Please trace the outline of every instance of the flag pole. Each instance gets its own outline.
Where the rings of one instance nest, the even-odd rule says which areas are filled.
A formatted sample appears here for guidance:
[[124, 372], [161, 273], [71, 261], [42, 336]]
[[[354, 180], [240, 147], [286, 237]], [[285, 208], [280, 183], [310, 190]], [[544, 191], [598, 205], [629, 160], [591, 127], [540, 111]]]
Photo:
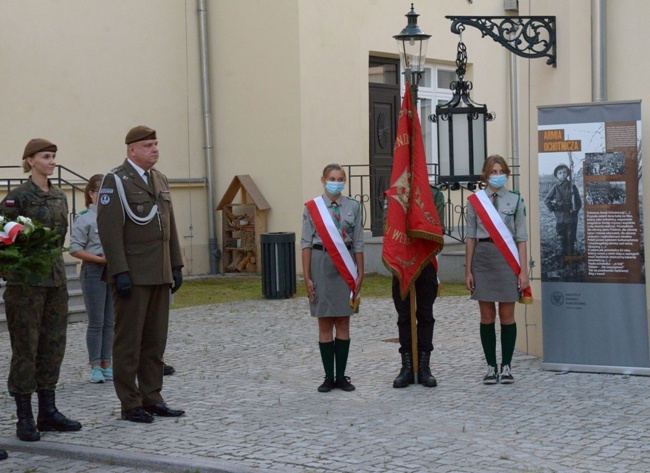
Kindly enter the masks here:
[[410, 310], [411, 332], [412, 358], [412, 362], [414, 378], [414, 383], [418, 385], [418, 373], [419, 369], [418, 348], [417, 327], [416, 318], [416, 291], [414, 283], [409, 292], [410, 300]]
[[[410, 291], [410, 307], [411, 329], [412, 359], [412, 363], [414, 374], [414, 383], [418, 384], [419, 361], [418, 356], [417, 322], [416, 315], [416, 295], [415, 282], [413, 282]], [[417, 81], [412, 80], [410, 68], [407, 68], [406, 80], [411, 83], [411, 95], [410, 93], [411, 106], [414, 113], [411, 119], [411, 133], [410, 156], [411, 182], [413, 182], [414, 158], [414, 153], [415, 127], [413, 122], [416, 118], [417, 108]]]

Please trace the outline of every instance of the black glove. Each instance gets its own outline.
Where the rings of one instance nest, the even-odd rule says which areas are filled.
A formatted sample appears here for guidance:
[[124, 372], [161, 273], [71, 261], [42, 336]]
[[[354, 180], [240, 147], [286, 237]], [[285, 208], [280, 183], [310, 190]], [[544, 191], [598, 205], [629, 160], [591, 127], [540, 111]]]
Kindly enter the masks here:
[[173, 286], [171, 290], [171, 294], [174, 294], [181, 286], [183, 281], [182, 268], [180, 267], [173, 267], [172, 270], [173, 282]]
[[131, 297], [133, 286], [132, 281], [128, 272], [117, 273], [114, 277], [116, 288], [118, 296], [124, 299], [128, 299]]

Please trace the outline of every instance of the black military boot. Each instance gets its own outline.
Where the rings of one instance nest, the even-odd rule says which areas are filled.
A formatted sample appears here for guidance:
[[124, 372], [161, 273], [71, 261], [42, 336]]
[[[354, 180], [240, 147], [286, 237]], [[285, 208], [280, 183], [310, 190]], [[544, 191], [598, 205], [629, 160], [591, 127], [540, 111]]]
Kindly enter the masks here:
[[437, 387], [437, 382], [435, 378], [432, 374], [430, 370], [430, 356], [431, 352], [420, 351], [418, 358], [418, 383], [426, 387]]
[[81, 423], [67, 418], [59, 412], [55, 405], [55, 394], [54, 390], [38, 391], [39, 411], [37, 421], [37, 426], [40, 431], [79, 431], [82, 427]]
[[8, 454], [6, 450], [4, 450], [0, 449], [0, 460], [6, 460], [8, 458]]
[[404, 388], [413, 383], [414, 381], [413, 371], [412, 356], [410, 352], [406, 353], [401, 353], [402, 361], [402, 366], [400, 372], [393, 382], [393, 388]]
[[18, 421], [16, 425], [16, 434], [19, 439], [25, 441], [36, 441], [40, 440], [40, 434], [36, 428], [32, 411], [31, 400], [31, 394], [24, 395], [24, 394], [14, 395], [17, 408], [17, 415]]

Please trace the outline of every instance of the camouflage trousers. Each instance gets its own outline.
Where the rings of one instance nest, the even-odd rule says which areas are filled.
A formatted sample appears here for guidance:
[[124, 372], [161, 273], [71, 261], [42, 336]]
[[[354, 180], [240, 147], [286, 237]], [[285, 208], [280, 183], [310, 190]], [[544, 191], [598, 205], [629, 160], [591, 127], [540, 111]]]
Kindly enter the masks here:
[[68, 320], [68, 294], [66, 286], [44, 287], [10, 285], [5, 288], [4, 296], [7, 322], [11, 342], [12, 354], [8, 385], [10, 395], [23, 394], [30, 394], [36, 391], [52, 390], [56, 387], [65, 350]]

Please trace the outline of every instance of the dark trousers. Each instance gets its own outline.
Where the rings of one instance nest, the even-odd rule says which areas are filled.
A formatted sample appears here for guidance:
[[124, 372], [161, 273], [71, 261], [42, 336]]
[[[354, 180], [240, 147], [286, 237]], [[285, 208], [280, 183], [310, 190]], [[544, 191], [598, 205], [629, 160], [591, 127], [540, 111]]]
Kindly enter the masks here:
[[577, 236], [577, 218], [565, 218], [562, 223], [556, 223], [556, 230], [560, 240], [561, 250], [561, 257], [575, 255], [575, 247]]
[[68, 295], [67, 286], [43, 287], [8, 285], [4, 293], [7, 324], [11, 342], [12, 354], [8, 383], [8, 390], [11, 395], [30, 394], [36, 391], [54, 390], [57, 384], [65, 351], [68, 320]]
[[163, 285], [134, 286], [132, 296], [127, 300], [118, 296], [112, 284], [115, 318], [113, 353], [114, 386], [123, 410], [128, 410], [140, 406], [150, 406], [164, 401], [161, 395], [163, 380], [163, 357], [167, 338], [169, 314], [170, 284]]
[[[423, 269], [415, 283], [416, 297], [416, 310], [418, 351], [432, 352], [433, 348], [432, 340], [435, 321], [433, 314], [433, 305], [437, 296], [438, 286], [437, 275], [433, 264], [429, 264]], [[399, 353], [411, 353], [411, 330], [410, 297], [407, 293], [406, 300], [401, 299], [398, 279], [393, 275], [392, 288], [392, 295], [395, 307], [398, 313], [398, 326], [400, 346]]]

